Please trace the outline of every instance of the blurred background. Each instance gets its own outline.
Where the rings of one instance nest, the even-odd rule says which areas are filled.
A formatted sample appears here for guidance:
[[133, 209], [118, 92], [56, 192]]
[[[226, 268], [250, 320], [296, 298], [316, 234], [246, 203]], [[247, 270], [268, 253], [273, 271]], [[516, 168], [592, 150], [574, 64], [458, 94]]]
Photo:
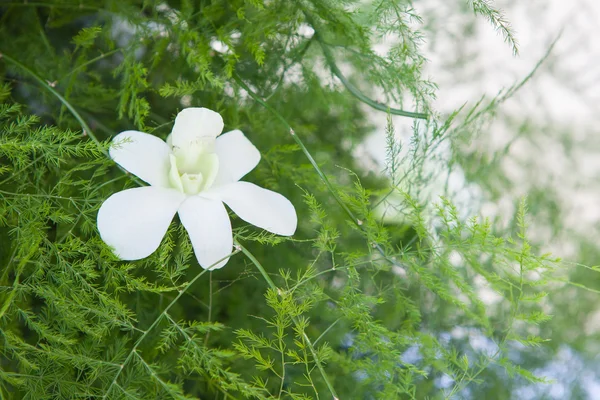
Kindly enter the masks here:
[[[600, 289], [599, 275], [578, 264], [595, 265], [600, 264], [600, 101], [600, 72], [596, 63], [600, 58], [600, 3], [593, 0], [537, 0], [529, 1], [499, 0], [493, 3], [503, 11], [516, 34], [518, 55], [483, 18], [473, 18], [471, 9], [463, 4], [463, 13], [457, 13], [458, 3], [435, 0], [415, 2], [414, 8], [423, 18], [427, 76], [439, 86], [434, 106], [441, 114], [448, 114], [466, 104], [467, 109], [481, 100], [485, 103], [526, 81], [513, 95], [498, 106], [495, 117], [479, 127], [478, 134], [467, 137], [453, 137], [450, 144], [438, 150], [438, 160], [431, 159], [427, 168], [438, 176], [427, 192], [418, 194], [421, 199], [433, 205], [441, 195], [449, 195], [459, 206], [463, 217], [480, 214], [504, 223], [498, 216], [514, 214], [519, 199], [528, 196], [531, 229], [541, 252], [551, 252], [565, 261], [564, 270], [558, 271], [568, 283], [556, 285], [546, 306], [554, 320], [540, 327], [542, 334], [553, 339], [545, 351], [531, 353], [531, 359], [522, 362], [537, 365], [535, 372], [555, 381], [550, 384], [517, 385], [507, 380], [511, 399], [600, 399], [600, 297], [592, 291]], [[371, 113], [377, 132], [369, 136], [356, 152], [365, 167], [375, 174], [382, 172], [385, 160], [385, 115]], [[412, 121], [394, 116], [395, 136], [407, 146], [412, 134]], [[471, 334], [471, 347], [490, 345], [485, 339]], [[458, 341], [470, 333], [458, 328], [448, 334]], [[474, 181], [482, 168], [487, 170], [485, 182]], [[450, 171], [444, 166], [450, 158], [456, 161]], [[492, 304], [495, 300], [493, 293], [482, 297]], [[471, 393], [472, 398], [484, 398]]]

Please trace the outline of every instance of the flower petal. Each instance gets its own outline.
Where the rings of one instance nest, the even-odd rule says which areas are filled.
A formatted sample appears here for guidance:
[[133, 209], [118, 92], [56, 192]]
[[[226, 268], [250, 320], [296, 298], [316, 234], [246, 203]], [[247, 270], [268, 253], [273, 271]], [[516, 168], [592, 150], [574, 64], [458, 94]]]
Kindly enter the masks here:
[[117, 256], [125, 260], [135, 260], [147, 257], [157, 249], [181, 203], [185, 200], [185, 195], [173, 189], [150, 186], [130, 189], [113, 194], [102, 205], [98, 213], [97, 220], [98, 229], [104, 242], [113, 247]]
[[201, 140], [212, 139], [216, 138], [222, 132], [224, 125], [221, 115], [216, 112], [206, 108], [197, 108], [193, 107], [183, 109], [176, 117], [171, 136], [169, 140], [174, 147], [185, 149], [191, 144], [196, 143]]
[[261, 158], [260, 152], [258, 150], [240, 130], [235, 130], [226, 133], [217, 138], [215, 145], [215, 152], [219, 158], [219, 169], [213, 186], [219, 186], [237, 181], [256, 167]]
[[115, 136], [112, 142], [113, 144], [109, 151], [111, 158], [126, 170], [153, 186], [169, 187], [168, 174], [170, 166], [169, 157], [171, 151], [168, 145], [164, 141], [157, 137], [149, 134], [137, 131], [124, 131]]
[[233, 246], [233, 238], [230, 220], [226, 210], [222, 202], [218, 200], [205, 198], [197, 196], [190, 196], [186, 200], [179, 209], [180, 220], [188, 232], [191, 240], [194, 251], [199, 263], [204, 269], [218, 269], [224, 266], [228, 262], [229, 258], [219, 261], [231, 253]]
[[218, 198], [227, 204], [240, 218], [249, 223], [273, 233], [286, 236], [290, 236], [294, 234], [297, 226], [297, 217], [295, 209], [291, 202], [280, 194], [260, 187], [252, 183], [240, 181], [213, 189], [205, 192], [207, 196]]

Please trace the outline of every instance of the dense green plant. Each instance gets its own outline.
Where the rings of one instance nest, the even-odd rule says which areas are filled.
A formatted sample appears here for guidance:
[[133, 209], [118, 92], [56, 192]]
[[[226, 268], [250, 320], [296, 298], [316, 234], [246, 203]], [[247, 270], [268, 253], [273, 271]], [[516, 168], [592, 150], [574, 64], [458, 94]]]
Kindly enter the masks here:
[[[503, 97], [441, 117], [430, 107], [436, 85], [422, 77], [420, 18], [410, 1], [281, 0], [145, 1], [44, 0], [39, 2], [3, 1], [0, 8], [0, 398], [51, 399], [289, 398], [293, 399], [510, 398], [510, 382], [543, 381], [512, 354], [545, 345], [549, 333], [537, 328], [551, 317], [544, 310], [549, 283], [557, 281], [559, 260], [538, 253], [527, 231], [527, 201], [521, 202], [507, 229], [482, 217], [464, 218], [449, 197], [424, 201], [418, 195], [431, 181], [423, 165], [444, 142], [467, 140], [494, 114]], [[158, 251], [144, 261], [120, 262], [97, 235], [97, 209], [110, 194], [141, 183], [115, 166], [107, 154], [111, 138], [120, 131], [137, 128], [165, 139], [177, 111], [190, 105], [208, 107], [222, 114], [227, 130], [242, 129], [261, 151], [263, 160], [247, 179], [286, 195], [298, 209], [299, 229], [292, 238], [277, 237], [233, 219], [236, 248], [227, 267], [210, 273], [197, 265], [187, 234], [175, 220]], [[352, 155], [356, 145], [371, 131], [366, 112], [373, 109], [381, 119], [394, 115], [415, 119], [412, 143], [399, 144], [389, 121], [386, 171], [377, 176], [363, 172]], [[473, 12], [488, 19], [516, 51], [515, 39], [499, 11], [488, 1], [468, 1]], [[374, 51], [372, 44], [387, 34], [397, 39], [385, 56]], [[492, 305], [482, 301], [482, 287], [499, 297]], [[383, 224], [378, 208], [384, 205], [394, 220]], [[461, 339], [449, 333], [459, 327], [465, 333]], [[451, 160], [469, 166], [469, 156]], [[471, 345], [474, 336], [486, 346]]]

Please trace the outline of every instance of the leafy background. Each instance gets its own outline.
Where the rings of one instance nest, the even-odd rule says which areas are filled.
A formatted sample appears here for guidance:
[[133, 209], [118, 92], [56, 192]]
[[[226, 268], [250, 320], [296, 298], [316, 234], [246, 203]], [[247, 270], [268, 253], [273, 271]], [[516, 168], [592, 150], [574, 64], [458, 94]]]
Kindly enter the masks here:
[[[492, 2], [324, 1], [68, 1], [0, 2], [0, 101], [0, 257], [3, 266], [0, 276], [0, 393], [3, 398], [51, 399], [266, 398], [396, 399], [401, 398], [592, 398], [597, 340], [593, 316], [597, 294], [597, 223], [573, 201], [594, 177], [584, 159], [594, 160], [593, 123], [573, 111], [556, 112], [542, 83], [551, 76], [593, 108], [587, 85], [563, 72], [579, 47], [567, 27], [552, 49], [561, 25], [540, 40], [520, 45], [522, 69], [499, 80], [492, 80], [501, 59], [515, 64], [513, 34], [506, 21], [520, 22], [518, 12], [503, 17]], [[133, 127], [166, 138], [177, 110], [190, 105], [211, 107], [222, 114], [228, 130], [241, 128], [261, 151], [263, 160], [247, 179], [286, 195], [295, 205], [300, 217], [298, 233], [291, 240], [272, 236], [234, 219], [237, 248], [226, 269], [205, 272], [195, 262], [186, 233], [175, 219], [160, 249], [148, 259], [130, 263], [117, 260], [98, 237], [94, 222], [99, 205], [112, 193], [138, 184], [105, 156], [112, 136]], [[523, 14], [552, 15], [536, 1], [522, 10]], [[586, 21], [584, 2], [570, 15]], [[498, 47], [476, 46], [490, 37]]]

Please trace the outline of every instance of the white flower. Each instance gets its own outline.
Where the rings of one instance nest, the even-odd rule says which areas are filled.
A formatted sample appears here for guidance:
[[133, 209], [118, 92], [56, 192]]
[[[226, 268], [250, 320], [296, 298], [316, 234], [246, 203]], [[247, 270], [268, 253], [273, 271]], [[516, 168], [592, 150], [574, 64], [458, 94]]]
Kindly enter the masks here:
[[289, 236], [296, 232], [297, 218], [293, 205], [282, 195], [247, 182], [238, 181], [256, 166], [260, 159], [260, 153], [241, 131], [236, 130], [220, 135], [224, 126], [221, 115], [206, 108], [186, 108], [177, 115], [172, 132], [165, 142], [152, 135], [136, 131], [125, 131], [115, 137], [110, 152], [111, 157], [125, 169], [151, 185], [125, 190], [114, 194], [103, 203], [97, 217], [98, 229], [103, 240], [114, 249], [116, 255], [125, 260], [136, 260], [149, 256], [157, 249], [176, 212], [189, 235], [198, 261], [202, 267], [214, 269], [223, 267], [229, 259], [215, 263], [232, 252], [233, 242], [231, 223], [223, 203], [233, 210], [242, 220], [273, 233]]

